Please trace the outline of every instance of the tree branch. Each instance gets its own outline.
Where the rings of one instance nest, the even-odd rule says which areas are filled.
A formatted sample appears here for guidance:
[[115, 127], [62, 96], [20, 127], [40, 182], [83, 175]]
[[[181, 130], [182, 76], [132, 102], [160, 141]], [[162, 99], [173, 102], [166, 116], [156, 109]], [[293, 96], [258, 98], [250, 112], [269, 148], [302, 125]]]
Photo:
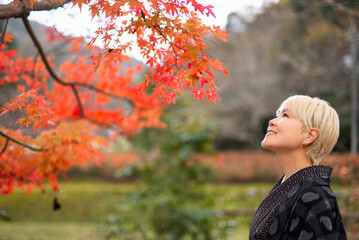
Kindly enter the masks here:
[[23, 14], [21, 17], [26, 29], [30, 36], [38, 51], [44, 63], [46, 68], [49, 73], [54, 79], [56, 81], [61, 84], [65, 86], [71, 86], [72, 90], [73, 91], [76, 98], [77, 103], [79, 107], [81, 116], [84, 117], [83, 107], [74, 83], [68, 83], [60, 79], [53, 70], [48, 61], [46, 57], [46, 55], [41, 45], [33, 31], [29, 22], [27, 18], [27, 15]]
[[75, 85], [86, 88], [90, 90], [92, 90], [98, 93], [100, 93], [112, 98], [119, 100], [125, 100], [133, 107], [134, 105], [130, 100], [121, 98], [114, 94], [101, 89], [95, 87], [95, 86], [85, 83], [80, 82], [76, 82]]
[[27, 144], [21, 142], [11, 137], [0, 131], [0, 135], [6, 138], [7, 140], [7, 142], [0, 155], [4, 152], [7, 146], [8, 141], [12, 141], [17, 144], [29, 149], [33, 151], [42, 151], [45, 149], [33, 147]]
[[169, 42], [173, 50], [173, 51], [176, 56], [176, 61], [178, 56], [178, 55], [176, 51], [174, 46], [175, 46], [181, 49], [181, 48], [173, 44], [173, 42], [172, 42], [160, 31], [159, 27], [154, 25], [153, 27], [165, 40]]
[[347, 7], [340, 3], [333, 0], [325, 0], [325, 2], [332, 6], [336, 7], [340, 10], [348, 14], [353, 17], [358, 18], [359, 18], [359, 12], [354, 11], [351, 9]]
[[4, 38], [5, 36], [8, 23], [8, 19], [7, 18], [3, 32], [1, 36], [1, 40], [0, 47], [1, 47], [4, 41]]
[[[72, 82], [66, 82], [59, 78], [53, 70], [48, 61], [45, 53], [39, 41], [33, 31], [29, 22], [27, 18], [27, 16], [23, 15], [22, 18], [24, 25], [40, 55], [41, 58], [44, 63], [47, 70], [52, 78], [61, 85], [68, 86], [72, 87], [72, 89], [74, 93], [81, 112], [82, 106], [81, 102], [75, 87], [77, 85], [94, 91], [108, 96], [119, 100], [126, 100], [131, 104], [129, 105], [133, 106], [132, 102], [130, 100], [119, 97], [114, 94], [105, 91], [89, 84], [84, 83]], [[84, 114], [83, 110], [81, 113]]]
[[[173, 51], [176, 57], [175, 59], [176, 63], [177, 66], [177, 61], [178, 55], [176, 51], [175, 46], [180, 49], [182, 49], [182, 48], [173, 44], [174, 43], [170, 41], [162, 32], [159, 26], [160, 25], [152, 25], [152, 26], [166, 41], [170, 44]], [[145, 15], [143, 11], [141, 9], [141, 14], [142, 18], [144, 21], [145, 22], [146, 22]]]
[[8, 145], [9, 139], [8, 137], [6, 140], [6, 142], [1, 152], [0, 151], [0, 156], [4, 153]]
[[80, 116], [85, 117], [84, 111], [83, 108], [80, 97], [77, 90], [75, 85], [71, 85], [72, 91], [73, 91], [78, 104], [79, 109], [80, 113]]
[[25, 14], [24, 13], [21, 17], [25, 27], [30, 36], [42, 59], [44, 63], [46, 68], [51, 76], [52, 78], [53, 76], [54, 80], [61, 84], [66, 86], [70, 86], [74, 84], [70, 83], [67, 83], [61, 80], [55, 73], [47, 60], [46, 55], [41, 45], [33, 31], [31, 26], [27, 18], [27, 15]]
[[8, 4], [1, 4], [0, 7], [0, 20], [4, 19], [13, 18], [19, 18], [26, 14], [30, 13], [30, 11], [35, 11], [50, 10], [58, 8], [69, 2], [71, 2], [71, 0], [43, 0], [45, 1], [37, 2], [35, 1], [33, 6], [32, 9], [30, 3], [26, 4], [16, 4], [16, 5], [12, 2]]

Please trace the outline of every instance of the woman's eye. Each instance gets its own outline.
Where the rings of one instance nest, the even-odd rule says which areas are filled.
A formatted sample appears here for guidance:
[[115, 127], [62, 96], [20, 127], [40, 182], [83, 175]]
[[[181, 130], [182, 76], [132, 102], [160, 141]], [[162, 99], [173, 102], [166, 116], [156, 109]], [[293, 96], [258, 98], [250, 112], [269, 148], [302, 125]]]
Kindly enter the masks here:
[[287, 113], [283, 113], [283, 117], [289, 117]]

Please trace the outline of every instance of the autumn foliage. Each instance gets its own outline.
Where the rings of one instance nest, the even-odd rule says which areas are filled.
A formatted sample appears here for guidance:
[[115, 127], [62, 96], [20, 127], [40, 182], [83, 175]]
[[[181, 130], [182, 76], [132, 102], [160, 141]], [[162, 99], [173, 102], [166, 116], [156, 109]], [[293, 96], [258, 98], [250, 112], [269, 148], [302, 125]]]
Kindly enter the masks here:
[[[12, 41], [11, 35], [0, 33], [3, 37], [0, 54], [0, 85], [16, 84], [18, 92], [17, 96], [0, 105], [0, 116], [20, 112], [21, 116], [13, 123], [0, 127], [0, 188], [3, 194], [11, 192], [16, 186], [23, 187], [30, 193], [33, 186], [43, 188], [43, 183], [48, 180], [51, 184], [53, 190], [58, 190], [57, 179], [58, 174], [63, 174], [73, 166], [90, 160], [100, 164], [100, 149], [106, 146], [109, 137], [103, 133], [111, 131], [110, 137], [121, 135], [134, 135], [140, 128], [165, 127], [160, 120], [163, 104], [174, 102], [176, 97], [184, 91], [189, 91], [197, 98], [202, 100], [204, 95], [209, 100], [215, 102], [218, 98], [212, 71], [225, 70], [220, 62], [207, 56], [205, 49], [207, 39], [215, 36], [225, 40], [226, 33], [215, 27], [205, 26], [200, 19], [200, 15], [214, 15], [211, 6], [204, 6], [193, 0], [182, 1], [172, 0], [162, 1], [155, 0], [139, 1], [135, 0], [121, 1], [76, 1], [71, 3], [80, 7], [87, 4], [90, 8], [92, 17], [100, 18], [103, 23], [89, 41], [85, 55], [81, 49], [83, 39], [65, 37], [50, 30], [50, 40], [57, 39], [70, 42], [71, 58], [61, 64], [56, 73], [50, 56], [46, 56], [27, 19], [27, 13], [22, 14], [21, 18], [39, 53], [39, 57], [23, 58], [18, 55], [15, 49], [9, 49], [6, 44]], [[143, 70], [141, 66], [134, 66], [124, 71], [120, 63], [128, 58], [125, 54], [132, 49], [135, 44], [141, 49], [141, 53], [150, 69], [142, 82], [137, 85], [134, 81], [135, 73]], [[98, 40], [103, 41], [103, 48], [99, 49], [93, 45]], [[123, 37], [133, 35], [133, 41], [124, 42]], [[40, 3], [32, 0], [27, 3], [35, 8]], [[14, 9], [25, 1], [14, 1]], [[144, 92], [149, 85], [152, 90], [150, 95]]]

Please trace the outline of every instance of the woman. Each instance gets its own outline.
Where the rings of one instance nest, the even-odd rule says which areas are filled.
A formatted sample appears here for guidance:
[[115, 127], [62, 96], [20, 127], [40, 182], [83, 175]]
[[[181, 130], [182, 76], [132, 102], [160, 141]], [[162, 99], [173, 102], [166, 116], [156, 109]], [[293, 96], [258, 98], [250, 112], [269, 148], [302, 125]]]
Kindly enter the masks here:
[[276, 118], [270, 120], [266, 135], [261, 146], [276, 153], [279, 162], [284, 172], [284, 176], [278, 181], [268, 195], [259, 206], [250, 225], [250, 240], [271, 239], [298, 239], [305, 240], [314, 239], [318, 240], [323, 239], [347, 239], [335, 196], [330, 187], [330, 175], [332, 170], [329, 166], [318, 165], [324, 156], [330, 153], [339, 138], [339, 119], [335, 110], [324, 100], [307, 96], [292, 96], [283, 102], [277, 112]]

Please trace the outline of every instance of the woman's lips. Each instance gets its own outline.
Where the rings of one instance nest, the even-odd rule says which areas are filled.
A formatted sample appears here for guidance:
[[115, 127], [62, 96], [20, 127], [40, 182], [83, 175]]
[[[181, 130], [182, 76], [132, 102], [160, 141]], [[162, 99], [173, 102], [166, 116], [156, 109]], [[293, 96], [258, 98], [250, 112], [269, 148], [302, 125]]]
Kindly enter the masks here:
[[272, 135], [277, 134], [276, 132], [272, 130], [268, 130], [266, 135], [271, 135], [274, 134]]

